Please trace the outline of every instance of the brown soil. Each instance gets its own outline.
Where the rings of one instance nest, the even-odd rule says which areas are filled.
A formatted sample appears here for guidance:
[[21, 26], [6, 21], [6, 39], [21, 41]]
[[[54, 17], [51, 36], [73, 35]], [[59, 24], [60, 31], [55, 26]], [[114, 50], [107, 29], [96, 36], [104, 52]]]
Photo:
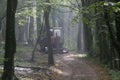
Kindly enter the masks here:
[[93, 62], [89, 61], [84, 58], [85, 55], [84, 54], [80, 54], [73, 52], [65, 54], [56, 54], [55, 56], [55, 60], [57, 64], [58, 68], [57, 66], [58, 69], [55, 71], [59, 74], [58, 75], [57, 79], [54, 80], [111, 80], [107, 72], [107, 70], [101, 67], [97, 64]]
[[[96, 61], [88, 60], [84, 57], [87, 55], [74, 52], [70, 52], [65, 54], [54, 54], [55, 62], [55, 66], [51, 67], [48, 67], [47, 65], [48, 54], [43, 54], [38, 52], [36, 53], [35, 54], [35, 62], [30, 63], [26, 62], [27, 63], [22, 66], [27, 66], [32, 65], [29, 67], [41, 66], [42, 68], [43, 63], [46, 63], [43, 65], [46, 65], [47, 66], [46, 69], [32, 70], [32, 72], [28, 73], [30, 71], [25, 71], [21, 73], [19, 72], [21, 71], [16, 72], [18, 77], [21, 77], [21, 80], [111, 80], [106, 68], [101, 67]], [[23, 54], [22, 56], [24, 56]], [[24, 73], [26, 74], [23, 74]]]

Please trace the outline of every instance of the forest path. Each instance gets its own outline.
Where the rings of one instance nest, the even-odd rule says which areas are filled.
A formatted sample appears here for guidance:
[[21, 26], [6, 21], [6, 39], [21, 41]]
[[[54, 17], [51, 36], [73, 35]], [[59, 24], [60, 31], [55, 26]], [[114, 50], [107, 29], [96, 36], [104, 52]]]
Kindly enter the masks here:
[[55, 56], [55, 60], [56, 62], [59, 66], [57, 72], [58, 72], [58, 76], [56, 80], [110, 80], [109, 77], [110, 76], [106, 73], [108, 72], [106, 71], [102, 68], [95, 65], [96, 64], [92, 64], [87, 60], [82, 57], [85, 57], [85, 54], [78, 54], [74, 52], [69, 52], [71, 53], [64, 54], [60, 55], [62, 54], [56, 54]]

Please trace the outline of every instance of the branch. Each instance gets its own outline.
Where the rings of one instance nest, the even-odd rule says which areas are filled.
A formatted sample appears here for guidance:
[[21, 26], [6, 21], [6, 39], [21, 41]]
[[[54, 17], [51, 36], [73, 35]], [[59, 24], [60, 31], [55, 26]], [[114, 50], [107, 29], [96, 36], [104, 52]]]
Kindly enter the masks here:
[[79, 9], [81, 7], [79, 2], [77, 1], [79, 0], [76, 0], [78, 7]]
[[78, 5], [77, 5], [73, 3], [71, 2], [73, 1], [69, 1], [72, 6], [73, 4], [73, 6], [78, 8]]

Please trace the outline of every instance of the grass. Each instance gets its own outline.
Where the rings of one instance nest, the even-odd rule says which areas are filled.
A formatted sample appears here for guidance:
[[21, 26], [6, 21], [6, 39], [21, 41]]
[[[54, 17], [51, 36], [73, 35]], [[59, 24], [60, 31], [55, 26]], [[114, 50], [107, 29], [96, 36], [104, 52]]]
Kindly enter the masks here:
[[[28, 46], [17, 46], [17, 48], [15, 56], [15, 66], [31, 67], [46, 67], [48, 62], [47, 63], [48, 58], [48, 54], [44, 54], [40, 52], [37, 50], [35, 52], [35, 61], [33, 62], [29, 61], [31, 60], [31, 56], [33, 55], [31, 55], [33, 48]], [[22, 77], [21, 75], [17, 76], [18, 78], [19, 76], [20, 80], [35, 80], [31, 78], [36, 78], [40, 76], [36, 76], [41, 74], [37, 73], [39, 74], [34, 74], [33, 76], [28, 74], [25, 76], [23, 75]], [[0, 55], [0, 64], [3, 64], [4, 59], [3, 56], [4, 56], [1, 52]], [[2, 73], [2, 70], [0, 70], [0, 77]]]
[[111, 74], [112, 80], [120, 80], [120, 71], [110, 70], [109, 72], [110, 76]]
[[15, 66], [20, 66], [29, 67], [27, 66], [31, 67], [32, 65], [32, 63], [24, 61], [15, 61]]
[[27, 47], [26, 47], [21, 46], [17, 47], [16, 51], [22, 53], [24, 53], [30, 51], [31, 49]]
[[34, 60], [36, 61], [32, 62], [31, 63], [32, 51], [34, 49], [28, 46], [21, 46], [23, 47], [20, 46], [18, 47], [17, 48], [17, 53], [15, 55], [15, 65], [24, 66], [45, 66], [47, 64], [48, 54], [43, 54], [40, 52], [36, 50], [35, 53]]
[[97, 72], [98, 72], [99, 75], [102, 75], [101, 80], [111, 80], [111, 78], [109, 74], [108, 69], [106, 66], [107, 65], [105, 65], [100, 62], [98, 57], [90, 57], [92, 56], [88, 53], [85, 53], [88, 55], [84, 58], [88, 61], [89, 66], [90, 64], [92, 68]]
[[101, 65], [100, 66], [107, 69], [107, 71], [111, 78], [111, 80], [120, 80], [120, 71], [116, 70], [117, 71], [109, 69], [108, 66], [101, 63], [100, 62], [98, 58], [97, 57], [93, 58], [89, 56], [91, 55], [89, 55], [86, 57], [84, 58], [93, 62], [97, 63], [97, 65]]

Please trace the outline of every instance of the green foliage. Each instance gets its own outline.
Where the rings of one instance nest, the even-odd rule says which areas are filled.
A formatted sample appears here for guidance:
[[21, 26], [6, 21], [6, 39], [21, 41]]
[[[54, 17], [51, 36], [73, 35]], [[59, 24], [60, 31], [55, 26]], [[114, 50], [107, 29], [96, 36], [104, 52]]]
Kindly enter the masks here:
[[109, 72], [110, 76], [111, 74], [112, 80], [120, 80], [120, 71], [118, 71], [110, 70]]
[[25, 53], [29, 51], [30, 50], [26, 47], [17, 47], [16, 51], [19, 53]]
[[116, 3], [112, 2], [100, 2], [93, 5], [96, 5], [96, 9], [99, 10], [99, 13], [103, 13], [103, 15], [106, 10], [108, 11], [108, 13], [112, 14], [113, 18], [115, 16], [113, 14], [116, 12], [120, 12], [120, 2]]
[[15, 61], [15, 65], [18, 66], [27, 66], [25, 67], [29, 66], [32, 66], [32, 63], [28, 62], [23, 60], [24, 61], [20, 60], [22, 61]]
[[0, 64], [3, 64], [4, 58], [4, 56], [0, 54]]
[[3, 42], [1, 42], [0, 45], [0, 54], [3, 54], [4, 52], [4, 47], [5, 43]]
[[3, 58], [4, 52], [4, 42], [1, 42], [0, 45], [0, 64], [2, 64], [4, 60], [4, 56]]
[[[89, 6], [86, 7], [78, 6], [78, 7], [76, 7], [76, 9], [74, 11], [75, 12], [75, 15], [73, 19], [73, 22], [75, 22], [75, 23], [79, 23], [80, 16], [82, 16], [82, 20], [85, 24], [89, 25], [89, 27], [93, 27], [93, 25], [95, 25], [95, 22], [98, 19], [98, 16], [96, 14], [94, 14], [95, 13], [95, 5], [93, 4]], [[82, 5], [81, 3], [79, 5]], [[84, 14], [84, 15], [83, 14]], [[84, 16], [84, 17], [83, 17]]]
[[70, 50], [76, 50], [76, 43], [73, 39], [72, 41], [73, 37], [72, 39], [68, 38], [69, 39], [66, 38], [64, 43], [64, 47], [69, 49]]
[[[86, 14], [86, 17], [83, 18], [83, 22], [89, 25], [91, 25], [96, 24], [94, 22], [101, 17], [98, 16], [105, 13], [104, 12], [106, 11], [106, 9], [109, 11], [108, 14], [109, 12], [112, 17], [116, 16], [114, 14], [114, 12], [120, 12], [120, 2], [116, 3], [110, 2], [106, 2], [100, 1], [102, 2], [99, 2], [92, 4], [89, 6], [85, 7], [81, 7], [77, 9], [76, 8], [75, 14], [76, 12], [76, 15], [73, 19], [74, 22], [78, 22], [79, 20], [79, 16], [82, 14]], [[98, 11], [100, 11], [95, 14], [93, 13], [95, 13], [95, 9]]]

